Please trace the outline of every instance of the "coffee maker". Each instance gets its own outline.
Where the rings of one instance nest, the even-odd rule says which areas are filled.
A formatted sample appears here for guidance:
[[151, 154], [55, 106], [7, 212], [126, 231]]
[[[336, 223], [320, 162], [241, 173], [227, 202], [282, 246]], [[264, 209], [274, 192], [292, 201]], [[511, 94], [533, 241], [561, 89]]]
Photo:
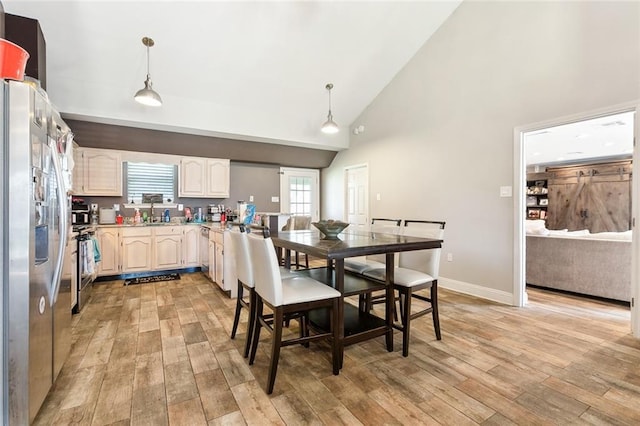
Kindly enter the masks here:
[[83, 199], [77, 198], [72, 198], [71, 221], [73, 226], [86, 225], [91, 224], [91, 217], [90, 208]]

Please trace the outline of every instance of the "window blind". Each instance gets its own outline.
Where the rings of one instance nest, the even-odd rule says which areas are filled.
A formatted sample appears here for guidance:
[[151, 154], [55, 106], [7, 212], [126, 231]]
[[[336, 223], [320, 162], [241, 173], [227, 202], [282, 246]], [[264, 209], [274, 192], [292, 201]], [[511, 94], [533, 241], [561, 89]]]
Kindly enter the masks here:
[[127, 162], [126, 166], [127, 190], [127, 201], [138, 204], [142, 203], [142, 193], [153, 193], [162, 194], [163, 203], [175, 202], [176, 172], [177, 166], [169, 164], [161, 164], [141, 163]]

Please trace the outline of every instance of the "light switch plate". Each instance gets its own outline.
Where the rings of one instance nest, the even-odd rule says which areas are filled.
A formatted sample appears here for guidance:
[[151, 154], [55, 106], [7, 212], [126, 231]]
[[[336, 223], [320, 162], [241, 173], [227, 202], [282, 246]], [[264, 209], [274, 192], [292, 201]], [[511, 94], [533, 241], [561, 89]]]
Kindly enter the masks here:
[[255, 196], [251, 195], [249, 197], [249, 202], [254, 202], [254, 197]]
[[512, 186], [501, 186], [500, 189], [500, 197], [512, 197]]
[[279, 202], [279, 197], [277, 196], [272, 196], [271, 198], [271, 202]]
[[119, 210], [120, 212], [120, 204], [114, 204], [113, 207], [114, 211], [118, 212]]

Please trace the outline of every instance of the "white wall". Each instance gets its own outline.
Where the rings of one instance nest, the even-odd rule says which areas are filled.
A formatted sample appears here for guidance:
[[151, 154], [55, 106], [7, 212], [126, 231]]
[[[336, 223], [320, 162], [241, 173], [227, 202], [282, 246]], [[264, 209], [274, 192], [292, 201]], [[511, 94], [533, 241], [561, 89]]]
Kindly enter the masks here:
[[444, 253], [453, 253], [453, 262], [442, 261], [441, 283], [499, 300], [510, 301], [513, 285], [513, 198], [499, 198], [499, 186], [513, 184], [513, 133], [514, 127], [640, 99], [640, 2], [464, 2], [351, 126], [365, 125], [365, 133], [351, 136], [350, 148], [338, 154], [329, 168], [323, 171], [323, 218], [342, 218], [344, 205], [343, 175], [346, 165], [369, 163], [371, 216], [446, 220]]

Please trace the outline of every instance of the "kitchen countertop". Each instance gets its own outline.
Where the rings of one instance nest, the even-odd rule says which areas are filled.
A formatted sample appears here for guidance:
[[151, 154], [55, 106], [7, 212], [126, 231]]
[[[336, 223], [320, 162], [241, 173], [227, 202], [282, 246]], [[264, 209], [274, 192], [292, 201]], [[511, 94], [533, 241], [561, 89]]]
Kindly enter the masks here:
[[199, 226], [218, 225], [213, 223], [186, 222], [168, 222], [170, 223], [162, 222], [157, 222], [153, 223], [129, 224], [99, 224], [94, 226], [99, 227], [105, 228], [122, 227], [151, 227], [174, 226]]

